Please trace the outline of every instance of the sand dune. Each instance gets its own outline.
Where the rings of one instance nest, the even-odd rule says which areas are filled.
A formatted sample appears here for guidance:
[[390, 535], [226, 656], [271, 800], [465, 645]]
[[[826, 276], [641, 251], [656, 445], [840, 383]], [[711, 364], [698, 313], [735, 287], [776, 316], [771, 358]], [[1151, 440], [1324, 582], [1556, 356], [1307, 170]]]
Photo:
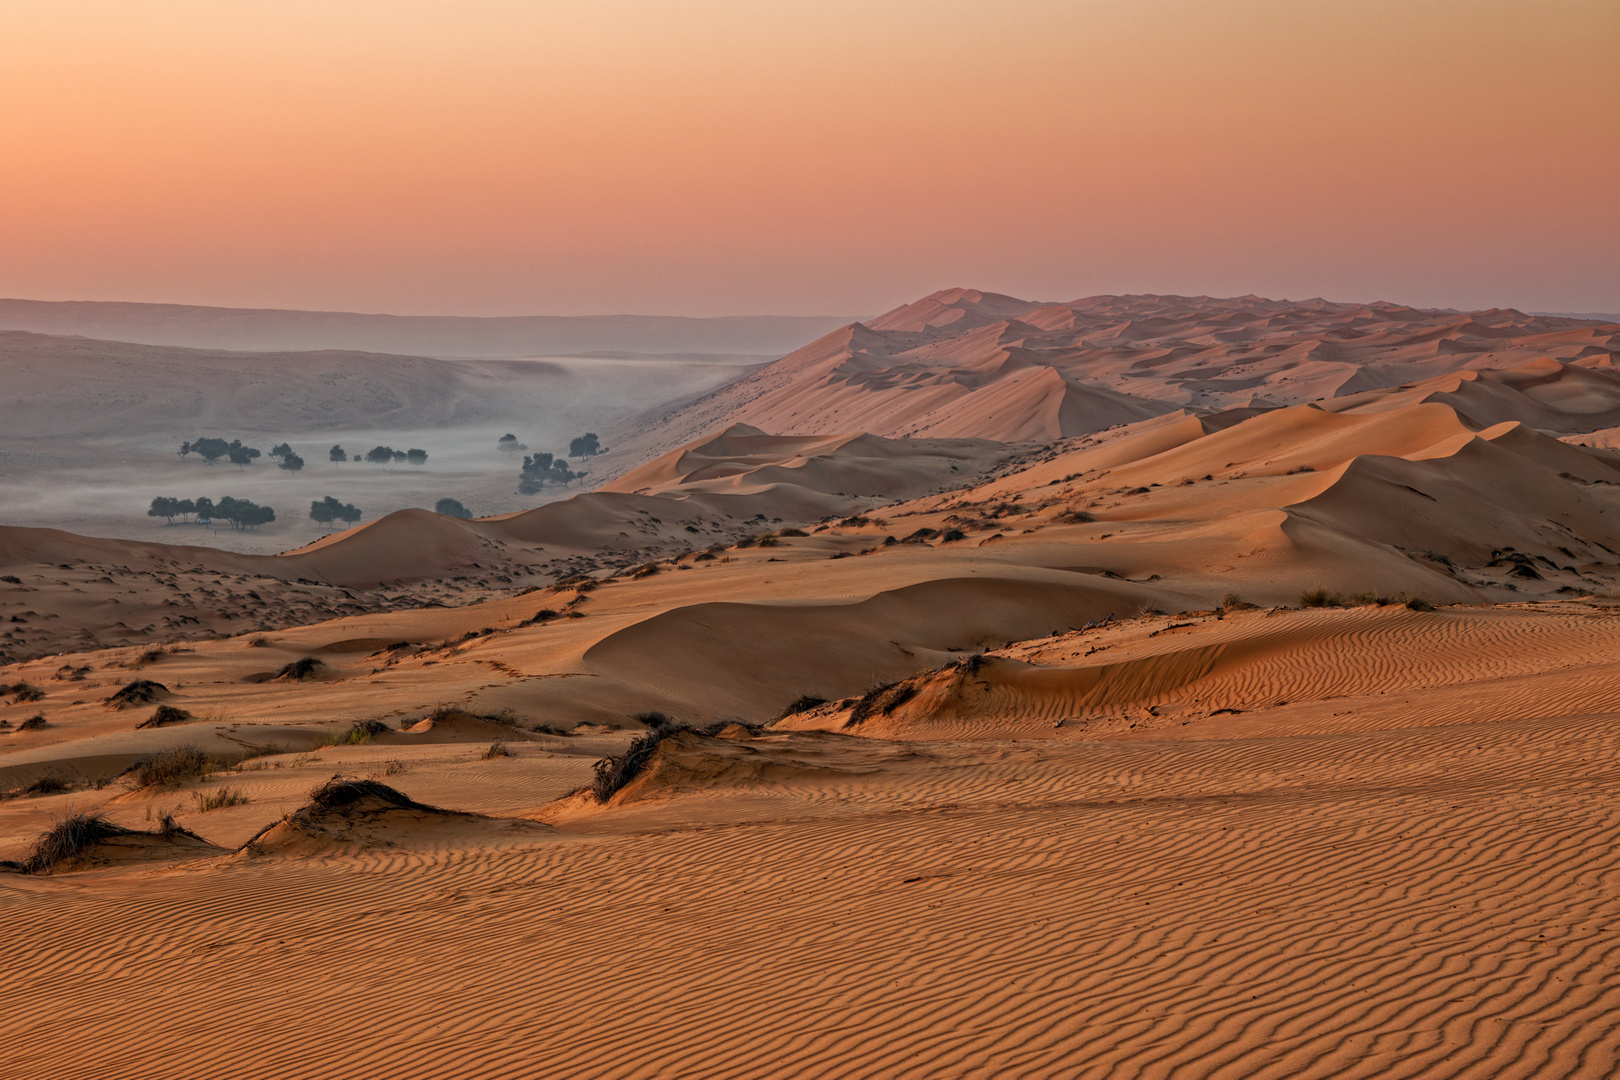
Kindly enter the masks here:
[[1520, 366], [1534, 360], [1609, 364], [1620, 347], [1620, 326], [1501, 310], [1471, 313], [1421, 311], [1396, 305], [1146, 296], [1094, 297], [1063, 304], [1044, 304], [968, 289], [951, 289], [829, 334], [759, 371], [664, 418], [658, 438], [685, 441], [738, 420], [783, 435], [859, 430], [887, 436], [921, 435], [1043, 441], [1096, 431], [1182, 408], [1213, 411], [1254, 404], [1285, 405], [1336, 397], [1462, 371]]

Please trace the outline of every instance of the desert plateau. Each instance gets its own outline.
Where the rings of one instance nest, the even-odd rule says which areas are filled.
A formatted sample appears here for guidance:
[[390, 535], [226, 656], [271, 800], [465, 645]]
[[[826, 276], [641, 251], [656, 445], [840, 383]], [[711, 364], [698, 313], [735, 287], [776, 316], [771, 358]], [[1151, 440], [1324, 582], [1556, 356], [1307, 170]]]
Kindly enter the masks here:
[[0, 10], [0, 1080], [1613, 1080], [1620, 1075], [1620, 139], [1616, 0], [745, 2], [14, 0]]

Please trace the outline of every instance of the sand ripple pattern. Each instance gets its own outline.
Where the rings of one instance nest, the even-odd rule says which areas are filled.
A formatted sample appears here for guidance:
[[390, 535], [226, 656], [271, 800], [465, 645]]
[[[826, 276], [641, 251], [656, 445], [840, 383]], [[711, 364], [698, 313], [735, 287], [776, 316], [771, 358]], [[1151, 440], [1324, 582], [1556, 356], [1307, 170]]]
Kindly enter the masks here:
[[1590, 714], [1413, 729], [1225, 739], [979, 746], [920, 745], [920, 763], [882, 783], [845, 776], [779, 799], [768, 819], [722, 823], [726, 791], [674, 801], [657, 830], [563, 839], [529, 849], [380, 855], [344, 860], [261, 860], [10, 884], [0, 895], [7, 935], [7, 1007], [0, 1016], [0, 1074], [64, 1077], [547, 1076], [1612, 1077], [1620, 1049], [1620, 719]]

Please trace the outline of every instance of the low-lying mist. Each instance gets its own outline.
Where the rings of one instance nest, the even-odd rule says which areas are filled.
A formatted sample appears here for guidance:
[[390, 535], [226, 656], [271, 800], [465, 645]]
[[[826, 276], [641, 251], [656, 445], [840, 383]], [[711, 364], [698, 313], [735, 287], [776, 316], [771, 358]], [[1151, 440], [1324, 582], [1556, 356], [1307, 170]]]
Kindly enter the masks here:
[[[120, 431], [114, 419], [102, 431], [81, 413], [63, 427], [92, 434], [13, 436], [11, 424], [0, 435], [0, 524], [60, 528], [81, 534], [209, 546], [241, 552], [274, 553], [302, 546], [334, 530], [308, 518], [310, 503], [331, 496], [362, 510], [361, 525], [404, 507], [432, 508], [440, 498], [456, 498], [477, 517], [520, 511], [588, 489], [628, 463], [610, 453], [615, 440], [636, 414], [670, 400], [708, 391], [740, 374], [756, 357], [669, 358], [548, 357], [538, 360], [457, 362], [464, 405], [489, 418], [470, 423], [364, 424], [294, 426], [297, 418], [280, 415], [284, 426], [233, 429], [192, 425], [183, 416], [168, 417], [161, 430]], [[501, 451], [496, 441], [510, 432], [530, 451], [566, 455], [570, 440], [589, 432], [600, 434], [609, 456], [569, 462], [588, 476], [565, 487], [549, 485], [538, 495], [518, 495], [517, 482], [524, 451]], [[187, 499], [236, 497], [274, 508], [277, 520], [257, 529], [240, 532], [221, 520], [210, 526], [165, 522], [146, 513], [157, 496]], [[238, 439], [263, 453], [252, 465], [206, 464], [196, 454], [180, 457], [180, 443], [200, 437]], [[363, 456], [375, 446], [427, 451], [422, 465], [366, 463]], [[298, 472], [283, 471], [267, 453], [283, 441], [306, 463]], [[342, 445], [349, 461], [328, 460], [333, 445]], [[50, 426], [36, 413], [29, 427]], [[198, 380], [228, 389], [230, 381]]]

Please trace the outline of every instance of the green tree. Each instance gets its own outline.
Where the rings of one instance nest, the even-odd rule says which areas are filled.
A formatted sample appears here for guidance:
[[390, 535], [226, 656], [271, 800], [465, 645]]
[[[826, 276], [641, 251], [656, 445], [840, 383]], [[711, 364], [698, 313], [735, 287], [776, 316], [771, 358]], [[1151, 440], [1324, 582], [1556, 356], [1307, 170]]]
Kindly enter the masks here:
[[592, 457], [608, 449], [600, 445], [599, 437], [594, 433], [589, 433], [571, 440], [568, 456], [576, 458]]
[[474, 515], [462, 503], [453, 498], [446, 497], [438, 500], [434, 508], [436, 513], [461, 519], [471, 519]]
[[419, 467], [428, 459], [428, 453], [424, 450], [412, 448], [406, 452], [406, 457], [408, 461], [412, 466]]
[[334, 444], [329, 451], [329, 461], [334, 462], [344, 462], [348, 460], [348, 456], [345, 450], [340, 445]]
[[288, 451], [280, 460], [278, 467], [295, 475], [300, 470], [304, 467], [305, 463], [303, 458], [295, 453]]
[[273, 459], [279, 459], [294, 453], [289, 444], [284, 442], [275, 446], [268, 452], [268, 456]]
[[179, 515], [179, 500], [169, 497], [154, 497], [146, 514], [153, 517], [164, 517], [167, 524], [173, 525], [175, 517]]
[[394, 458], [395, 451], [385, 446], [376, 446], [365, 454], [365, 461], [375, 464], [389, 464]]

